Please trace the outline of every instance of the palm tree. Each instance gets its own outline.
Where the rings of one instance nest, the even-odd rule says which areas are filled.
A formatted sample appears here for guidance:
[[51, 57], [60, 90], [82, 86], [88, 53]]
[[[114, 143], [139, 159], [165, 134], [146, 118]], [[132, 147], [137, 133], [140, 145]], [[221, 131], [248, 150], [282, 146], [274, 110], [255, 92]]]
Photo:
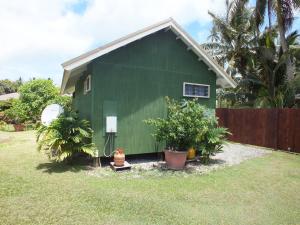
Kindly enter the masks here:
[[226, 6], [227, 8], [225, 17], [220, 17], [212, 12], [208, 12], [213, 19], [213, 27], [209, 39], [212, 41], [203, 45], [205, 49], [209, 51], [213, 56], [223, 67], [227, 67], [227, 69], [231, 74], [244, 73], [248, 64], [250, 47], [255, 45], [255, 36], [256, 28], [253, 22], [253, 9], [247, 7], [248, 0], [238, 0], [230, 1], [226, 0]]
[[286, 36], [286, 32], [291, 28], [294, 18], [294, 10], [300, 8], [300, 0], [256, 0], [256, 24], [258, 28], [264, 21], [264, 17], [266, 9], [268, 13], [269, 30], [272, 25], [271, 20], [272, 22], [272, 10], [276, 16], [281, 46], [284, 54], [286, 54], [286, 72], [288, 81], [292, 81], [294, 77], [294, 69], [289, 52], [289, 47], [287, 43]]
[[[254, 57], [255, 57], [253, 50], [257, 45], [257, 33], [255, 23], [254, 8], [248, 8], [248, 0], [236, 0], [230, 1], [226, 0], [226, 13], [224, 17], [218, 16], [212, 12], [208, 12], [213, 19], [213, 25], [210, 37], [209, 36], [210, 42], [203, 44], [204, 48], [209, 51], [218, 62], [226, 69], [229, 74], [231, 74], [236, 81], [244, 85], [239, 85], [237, 89], [233, 90], [227, 90], [221, 95], [219, 95], [221, 99], [227, 99], [230, 105], [234, 105], [243, 104], [247, 101], [254, 101], [256, 90], [256, 78], [250, 78], [256, 74], [248, 72], [253, 66]], [[243, 79], [243, 83], [239, 81]], [[243, 78], [248, 78], [247, 81]]]
[[[297, 90], [300, 86], [300, 83], [293, 79], [293, 83], [288, 83], [285, 78], [286, 66], [287, 55], [284, 53], [282, 48], [277, 48], [274, 42], [276, 35], [276, 29], [271, 29], [271, 40], [270, 37], [270, 31], [266, 31], [264, 35], [260, 39], [260, 44], [257, 50], [257, 69], [259, 74], [259, 79], [261, 82], [261, 86], [257, 95], [254, 106], [259, 107], [275, 107], [279, 108], [286, 107], [293, 107], [295, 104], [294, 97]], [[288, 45], [293, 46], [297, 46], [297, 39], [300, 35], [295, 31], [286, 36], [286, 38]], [[290, 51], [290, 57], [296, 61], [299, 56], [297, 54], [297, 50], [293, 51]]]
[[[278, 35], [278, 26], [272, 25], [271, 15], [274, 8], [275, 0], [265, 0], [259, 1], [256, 6], [261, 8], [259, 12], [257, 8], [250, 8], [247, 4], [247, 0], [234, 0], [230, 1], [226, 1], [227, 10], [225, 17], [219, 17], [213, 13], [209, 12], [213, 19], [213, 26], [210, 38], [212, 42], [204, 44], [205, 48], [228, 70], [233, 72], [233, 74], [240, 74], [239, 78], [235, 77], [238, 83], [238, 87], [234, 89], [221, 91], [218, 95], [219, 99], [226, 99], [225, 103], [235, 107], [243, 106], [270, 107], [291, 107], [295, 104], [291, 97], [295, 89], [291, 84], [296, 82], [286, 82], [287, 78], [287, 67], [289, 60], [293, 63], [297, 64], [295, 43], [298, 36], [297, 32], [293, 32], [286, 37], [287, 46], [293, 46], [293, 52], [290, 48], [286, 53], [284, 47], [276, 45], [275, 41]], [[259, 24], [263, 23], [265, 13], [269, 16], [268, 25], [267, 29], [263, 30], [259, 29]]]

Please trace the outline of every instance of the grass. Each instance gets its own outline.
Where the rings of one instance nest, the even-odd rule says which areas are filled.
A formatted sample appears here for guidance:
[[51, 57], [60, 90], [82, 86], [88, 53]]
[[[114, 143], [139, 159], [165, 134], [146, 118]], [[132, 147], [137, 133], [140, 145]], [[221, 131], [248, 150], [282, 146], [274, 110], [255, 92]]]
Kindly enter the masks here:
[[16, 133], [0, 132], [0, 224], [10, 225], [25, 224], [145, 224], [270, 224], [299, 224], [300, 218], [300, 197], [299, 193], [300, 181], [300, 156], [279, 152], [270, 153], [264, 157], [246, 161], [239, 165], [226, 168], [204, 175], [193, 174], [188, 176], [171, 175], [167, 173], [163, 176], [146, 177], [139, 179], [121, 175], [123, 174], [104, 177], [89, 176], [85, 166], [70, 166], [49, 162], [46, 156], [36, 151], [34, 131]]
[[11, 132], [15, 131], [15, 129], [12, 124], [3, 124], [5, 125], [0, 125], [0, 131]]
[[[1, 124], [0, 122], [0, 131], [9, 132], [15, 132], [15, 128], [14, 128], [13, 124], [5, 124], [7, 123]], [[33, 130], [34, 128], [34, 124], [25, 124], [24, 130], [29, 131], [29, 130]]]

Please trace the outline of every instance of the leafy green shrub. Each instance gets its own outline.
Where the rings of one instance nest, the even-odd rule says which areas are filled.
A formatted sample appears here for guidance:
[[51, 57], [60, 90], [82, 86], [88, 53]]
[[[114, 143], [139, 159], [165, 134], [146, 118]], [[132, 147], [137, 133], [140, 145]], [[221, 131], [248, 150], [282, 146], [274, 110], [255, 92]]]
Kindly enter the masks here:
[[25, 121], [30, 119], [28, 112], [30, 110], [28, 106], [27, 105], [22, 103], [20, 99], [14, 99], [12, 102], [12, 107], [4, 111], [5, 115], [6, 116], [8, 117], [11, 123], [19, 124], [20, 123], [24, 123]]
[[7, 109], [11, 108], [13, 99], [8, 99], [10, 100], [0, 101], [0, 112], [3, 111], [7, 110]]
[[0, 123], [0, 130], [4, 130], [6, 128], [7, 124], [6, 122], [1, 120]]
[[5, 122], [6, 121], [0, 120], [0, 131], [10, 132], [15, 131], [14, 127], [10, 124], [8, 124]]
[[34, 123], [39, 120], [43, 109], [48, 105], [52, 103], [56, 103], [60, 104], [65, 107], [70, 106], [70, 97], [66, 96], [59, 96], [59, 89], [54, 85], [52, 80], [39, 79], [35, 79], [27, 82], [22, 85], [19, 89], [20, 94], [20, 98], [12, 101], [12, 107], [8, 109], [4, 113], [15, 123], [23, 123], [26, 121], [30, 121]]
[[16, 92], [22, 83], [22, 81], [21, 76], [18, 80], [14, 81], [12, 81], [8, 79], [0, 80], [0, 95], [5, 94]]
[[145, 123], [154, 127], [154, 131], [153, 135], [158, 142], [165, 141], [168, 148], [175, 150], [185, 151], [191, 147], [196, 147], [198, 151], [200, 151], [205, 161], [208, 161], [209, 156], [221, 150], [223, 142], [224, 142], [228, 133], [227, 129], [219, 127], [218, 126], [216, 117], [205, 107], [198, 103], [197, 99], [191, 100], [183, 100], [181, 103], [177, 101], [166, 98], [168, 113], [167, 118], [161, 118], [145, 120]]
[[12, 107], [12, 103], [14, 100], [12, 99], [8, 99], [10, 100], [0, 101], [0, 121], [4, 121], [6, 123], [11, 123], [11, 119], [7, 116], [5, 112], [11, 108]]
[[55, 97], [55, 98], [49, 101], [48, 104], [58, 104], [62, 106], [64, 108], [68, 110], [71, 110], [72, 97], [71, 96], [63, 95], [58, 95], [56, 96]]
[[207, 129], [204, 135], [203, 141], [199, 144], [199, 146], [201, 150], [201, 154], [204, 162], [206, 163], [209, 161], [209, 157], [214, 154], [218, 152], [222, 151], [222, 147], [226, 140], [226, 135], [230, 134], [227, 129], [228, 128], [218, 127], [218, 123], [217, 118], [213, 115], [208, 115], [207, 120], [206, 118]]
[[11, 107], [5, 110], [5, 114], [8, 119], [13, 123], [25, 123], [23, 122], [35, 123], [39, 121], [42, 111], [47, 105], [55, 103], [59, 104], [65, 108], [70, 110], [71, 106], [71, 102], [72, 98], [69, 96], [63, 96], [59, 95], [59, 89], [54, 85], [52, 80], [39, 79], [35, 79], [25, 83], [19, 89], [20, 94], [20, 98], [11, 101]]
[[57, 161], [62, 161], [66, 159], [71, 159], [74, 154], [82, 152], [89, 155], [93, 155], [95, 148], [94, 144], [91, 141], [93, 132], [90, 126], [88, 121], [79, 119], [76, 113], [70, 111], [66, 111], [57, 119], [52, 122], [48, 127], [43, 125], [38, 128], [37, 133], [38, 150], [43, 151], [48, 155], [50, 159]]
[[[35, 122], [35, 121], [39, 120], [39, 118], [43, 109], [48, 105], [51, 100], [55, 99], [55, 97], [59, 95], [59, 91], [54, 85], [52, 80], [39, 79], [35, 79], [25, 83], [19, 88], [20, 96], [20, 103], [22, 107], [26, 114], [27, 119], [31, 120]], [[14, 108], [14, 103], [13, 106]]]
[[184, 151], [190, 147], [194, 146], [203, 139], [205, 130], [206, 130], [204, 120], [203, 120], [205, 108], [196, 102], [196, 100], [192, 101], [183, 101], [182, 104], [178, 102], [167, 97], [166, 99], [167, 103], [168, 114], [166, 119], [161, 118], [153, 119], [149, 119], [145, 121], [147, 125], [152, 125], [155, 129], [154, 136], [158, 142], [165, 141], [168, 147], [175, 150]]

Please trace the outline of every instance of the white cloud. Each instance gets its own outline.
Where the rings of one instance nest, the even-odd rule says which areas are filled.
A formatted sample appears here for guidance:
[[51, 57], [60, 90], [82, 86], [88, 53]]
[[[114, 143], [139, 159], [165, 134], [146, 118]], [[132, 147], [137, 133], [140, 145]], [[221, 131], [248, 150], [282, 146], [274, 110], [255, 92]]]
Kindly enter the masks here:
[[193, 22], [197, 22], [203, 25], [211, 21], [206, 11], [211, 10], [220, 14], [224, 9], [224, 0], [201, 1], [197, 0], [93, 0], [87, 1], [87, 6], [84, 12], [78, 14], [73, 11], [71, 6], [84, 0], [0, 0], [0, 42], [1, 46], [0, 57], [0, 79], [6, 77], [14, 79], [21, 75], [26, 79], [35, 76], [51, 77], [59, 84], [62, 74], [61, 63], [86, 51], [124, 35], [168, 17], [172, 17], [182, 25], [185, 26]]

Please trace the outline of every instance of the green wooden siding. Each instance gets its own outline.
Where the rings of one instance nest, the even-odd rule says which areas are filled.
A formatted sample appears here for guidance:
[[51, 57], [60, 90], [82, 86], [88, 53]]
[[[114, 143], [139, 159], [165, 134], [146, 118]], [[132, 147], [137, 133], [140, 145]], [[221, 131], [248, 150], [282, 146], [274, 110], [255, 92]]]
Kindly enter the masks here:
[[162, 150], [163, 146], [156, 146], [154, 139], [151, 136], [151, 128], [144, 124], [143, 120], [149, 118], [162, 117], [166, 117], [166, 107], [164, 97], [169, 96], [176, 99], [183, 99], [183, 82], [206, 84], [210, 85], [210, 99], [200, 98], [199, 102], [211, 108], [215, 108], [215, 102], [216, 98], [215, 93], [216, 76], [203, 62], [199, 61], [197, 56], [191, 51], [188, 51], [186, 45], [180, 40], [176, 40], [176, 36], [170, 31], [160, 31], [156, 33], [118, 49], [93, 61], [89, 66], [92, 77], [92, 91], [87, 95], [83, 96], [82, 91], [83, 79], [77, 82], [75, 96], [77, 108], [84, 119], [85, 118], [90, 119], [94, 130], [94, 140], [99, 150], [99, 154], [102, 155], [105, 138], [105, 116], [116, 115], [118, 120], [117, 127], [118, 131], [115, 140], [115, 147], [123, 147], [127, 154], [133, 154], [148, 153]]

